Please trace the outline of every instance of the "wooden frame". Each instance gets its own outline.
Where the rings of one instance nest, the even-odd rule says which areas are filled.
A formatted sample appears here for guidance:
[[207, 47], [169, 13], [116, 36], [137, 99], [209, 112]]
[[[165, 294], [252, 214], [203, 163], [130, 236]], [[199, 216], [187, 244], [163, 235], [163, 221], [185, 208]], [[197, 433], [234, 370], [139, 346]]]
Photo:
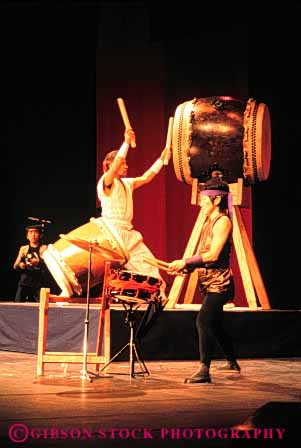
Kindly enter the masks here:
[[[49, 308], [60, 302], [67, 302], [66, 307], [70, 304], [86, 304], [87, 300], [85, 298], [71, 297], [66, 298], [56, 295], [52, 295], [49, 288], [41, 288], [40, 297], [39, 315], [38, 338], [37, 365], [37, 376], [43, 376], [46, 363], [70, 363], [78, 364], [83, 363], [84, 354], [77, 352], [47, 352], [46, 349], [48, 322]], [[108, 298], [106, 292], [106, 283], [110, 270], [110, 263], [107, 262], [105, 266], [103, 292], [101, 297], [90, 299], [90, 303], [99, 305], [99, 316], [98, 331], [96, 345], [96, 352], [87, 352], [87, 364], [95, 364], [96, 374], [100, 369], [100, 364], [106, 364], [110, 358], [110, 310], [108, 302]]]
[[[243, 205], [244, 201], [243, 188], [243, 180], [238, 178], [237, 182], [229, 185], [233, 198], [233, 242], [248, 304], [250, 309], [254, 310], [258, 309], [257, 302], [257, 297], [262, 309], [271, 309], [269, 301], [256, 259], [252, 246], [242, 219], [239, 207]], [[183, 256], [183, 259], [194, 255], [198, 244], [202, 228], [206, 219], [202, 214], [202, 209], [200, 211], [195, 224]], [[165, 308], [170, 309], [174, 308], [180, 297], [186, 277], [178, 276], [174, 280], [169, 295], [169, 299]], [[192, 303], [197, 285], [198, 280], [197, 269], [189, 277], [186, 292], [184, 298], [184, 303]], [[197, 205], [200, 203], [198, 185], [198, 180], [194, 179], [192, 186], [192, 190], [191, 203]]]

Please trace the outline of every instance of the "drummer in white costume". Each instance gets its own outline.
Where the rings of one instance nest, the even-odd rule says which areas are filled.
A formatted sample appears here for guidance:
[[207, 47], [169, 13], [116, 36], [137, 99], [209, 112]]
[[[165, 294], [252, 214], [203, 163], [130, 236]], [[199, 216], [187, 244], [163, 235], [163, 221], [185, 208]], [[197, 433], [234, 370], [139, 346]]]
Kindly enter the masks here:
[[128, 167], [126, 160], [127, 153], [132, 142], [135, 142], [135, 132], [131, 129], [126, 129], [124, 135], [124, 141], [119, 150], [112, 151], [107, 154], [103, 162], [103, 169], [104, 173], [99, 180], [97, 184], [97, 191], [98, 197], [101, 203], [102, 213], [101, 219], [109, 226], [113, 226], [118, 232], [129, 255], [129, 259], [125, 267], [127, 269], [162, 279], [161, 296], [163, 302], [166, 302], [165, 289], [165, 283], [160, 275], [158, 268], [151, 265], [143, 261], [144, 257], [153, 258], [153, 254], [144, 243], [141, 233], [134, 229], [132, 224], [133, 216], [133, 190], [152, 181], [163, 167], [163, 162], [168, 155], [166, 149], [162, 151], [161, 155], [153, 164], [142, 176], [131, 178], [127, 177]]

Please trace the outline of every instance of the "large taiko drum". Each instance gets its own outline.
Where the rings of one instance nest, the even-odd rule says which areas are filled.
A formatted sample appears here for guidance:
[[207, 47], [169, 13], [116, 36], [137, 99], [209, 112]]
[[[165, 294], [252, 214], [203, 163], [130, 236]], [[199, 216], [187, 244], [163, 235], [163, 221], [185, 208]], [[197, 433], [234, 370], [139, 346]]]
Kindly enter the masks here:
[[91, 270], [90, 275], [90, 288], [102, 284], [106, 261], [111, 261], [122, 267], [128, 260], [128, 254], [116, 230], [101, 218], [92, 218], [89, 222], [71, 231], [52, 244], [49, 244], [47, 249], [43, 254], [43, 258], [46, 265], [56, 282], [62, 291], [62, 295], [69, 297], [76, 295], [80, 296], [87, 291], [88, 275], [89, 265]]
[[177, 179], [188, 184], [193, 183], [193, 178], [197, 178], [200, 182], [204, 182], [211, 176], [213, 171], [220, 171], [227, 182], [237, 182], [237, 178], [243, 178], [246, 184], [253, 184], [259, 181], [266, 181], [269, 175], [271, 154], [271, 129], [269, 109], [265, 104], [256, 102], [252, 97], [246, 101], [225, 96], [215, 96], [204, 98], [195, 98], [179, 105], [176, 109], [174, 118], [172, 144], [174, 169]]
[[160, 287], [162, 283], [161, 279], [145, 274], [127, 270], [116, 269], [112, 271], [109, 281], [108, 279], [108, 292], [110, 296], [118, 302], [119, 301], [127, 303], [133, 303], [144, 304], [158, 301], [160, 296]]

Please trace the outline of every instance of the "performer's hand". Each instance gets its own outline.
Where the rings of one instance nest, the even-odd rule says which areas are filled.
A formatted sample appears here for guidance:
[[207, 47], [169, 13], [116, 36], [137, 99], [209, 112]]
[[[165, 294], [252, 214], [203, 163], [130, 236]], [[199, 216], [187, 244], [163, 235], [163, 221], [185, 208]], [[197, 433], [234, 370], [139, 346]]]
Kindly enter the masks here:
[[160, 156], [160, 158], [163, 162], [164, 163], [165, 161], [165, 165], [167, 165], [171, 157], [171, 152], [170, 148], [164, 148]]
[[39, 265], [40, 261], [38, 258], [33, 258], [31, 259], [29, 264], [32, 266], [36, 266]]
[[26, 263], [21, 261], [19, 264], [19, 268], [23, 270], [26, 268]]
[[185, 267], [185, 260], [181, 259], [179, 260], [174, 260], [173, 262], [169, 263], [169, 267], [168, 272], [172, 275], [176, 275], [182, 273], [182, 272]]
[[131, 145], [131, 143], [135, 143], [136, 142], [135, 131], [134, 133], [133, 129], [129, 128], [130, 129], [126, 129], [124, 133], [124, 139], [127, 144]]

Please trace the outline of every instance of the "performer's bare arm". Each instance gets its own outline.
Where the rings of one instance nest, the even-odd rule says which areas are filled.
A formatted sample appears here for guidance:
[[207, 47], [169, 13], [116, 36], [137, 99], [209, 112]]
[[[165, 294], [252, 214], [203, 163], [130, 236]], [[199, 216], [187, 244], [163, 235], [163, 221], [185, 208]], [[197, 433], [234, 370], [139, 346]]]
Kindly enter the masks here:
[[[201, 267], [203, 263], [212, 263], [217, 261], [220, 254], [230, 234], [232, 229], [232, 225], [231, 221], [227, 216], [223, 216], [217, 221], [213, 227], [213, 236], [211, 244], [210, 250], [201, 254], [201, 256], [195, 254], [195, 257], [191, 257], [191, 259], [195, 258], [195, 268]], [[180, 272], [186, 267], [186, 259], [178, 259], [180, 260], [175, 260], [168, 265], [172, 274]]]
[[[16, 270], [21, 269], [25, 269], [28, 265], [23, 261], [26, 256], [29, 247], [30, 246], [26, 245], [20, 247], [18, 255], [14, 263], [13, 268]], [[40, 262], [40, 258], [43, 258], [43, 254], [47, 248], [48, 246], [44, 244], [42, 245], [41, 245], [39, 250], [39, 254], [37, 253], [35, 257], [32, 258], [30, 262], [27, 263], [33, 266], [37, 266]]]
[[135, 132], [131, 129], [126, 129], [124, 133], [124, 142], [120, 148], [116, 156], [112, 162], [108, 170], [104, 176], [103, 183], [104, 191], [109, 191], [112, 185], [114, 178], [120, 178], [120, 171], [126, 162], [126, 157], [128, 149], [131, 143], [135, 141]]
[[26, 267], [26, 263], [22, 261], [26, 255], [27, 251], [29, 246], [27, 245], [20, 247], [18, 255], [13, 266], [13, 267], [15, 270], [20, 269], [25, 269]]
[[161, 153], [160, 157], [156, 160], [152, 166], [142, 175], [138, 177], [135, 177], [133, 183], [133, 188], [135, 189], [140, 187], [152, 181], [160, 171], [163, 166], [164, 162], [168, 157], [169, 159], [171, 154], [169, 148], [165, 148]]

